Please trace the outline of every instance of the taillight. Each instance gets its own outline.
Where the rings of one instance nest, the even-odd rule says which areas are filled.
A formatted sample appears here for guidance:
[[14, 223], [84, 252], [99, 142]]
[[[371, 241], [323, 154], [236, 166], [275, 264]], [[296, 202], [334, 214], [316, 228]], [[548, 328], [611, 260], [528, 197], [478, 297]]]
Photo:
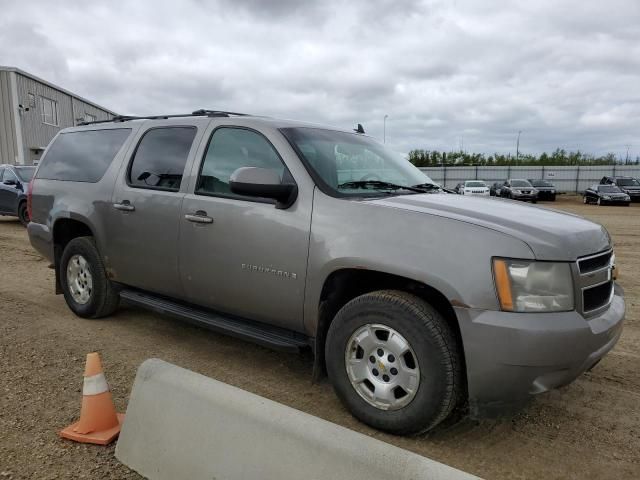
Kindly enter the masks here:
[[35, 179], [36, 178], [32, 178], [30, 182], [28, 187], [27, 200], [27, 208], [28, 214], [30, 221], [32, 218], [32, 198]]

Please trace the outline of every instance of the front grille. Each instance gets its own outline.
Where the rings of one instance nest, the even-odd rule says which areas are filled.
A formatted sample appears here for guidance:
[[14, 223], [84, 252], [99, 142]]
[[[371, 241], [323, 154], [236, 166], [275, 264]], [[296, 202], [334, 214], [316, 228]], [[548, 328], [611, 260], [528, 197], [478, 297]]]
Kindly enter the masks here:
[[610, 300], [613, 286], [613, 282], [609, 280], [609, 282], [583, 290], [583, 310], [587, 312], [595, 310], [608, 304]]
[[579, 270], [581, 274], [589, 273], [609, 266], [611, 257], [612, 255], [612, 251], [608, 251], [603, 253], [588, 257], [578, 261]]

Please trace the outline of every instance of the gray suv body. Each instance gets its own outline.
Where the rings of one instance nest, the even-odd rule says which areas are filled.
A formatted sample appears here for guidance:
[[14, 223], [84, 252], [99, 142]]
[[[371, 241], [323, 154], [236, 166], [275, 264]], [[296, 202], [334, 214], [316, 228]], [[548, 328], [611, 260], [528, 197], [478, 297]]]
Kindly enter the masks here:
[[567, 384], [597, 363], [616, 343], [621, 333], [625, 309], [621, 288], [615, 284], [615, 258], [610, 237], [604, 227], [577, 216], [506, 200], [450, 195], [438, 188], [426, 175], [366, 135], [296, 122], [206, 111], [175, 118], [128, 119], [64, 129], [46, 150], [32, 185], [32, 220], [27, 229], [33, 246], [56, 265], [56, 288], [77, 315], [94, 318], [112, 313], [122, 299], [265, 345], [293, 351], [309, 347], [315, 355], [315, 375], [327, 373], [339, 397], [355, 416], [372, 426], [403, 435], [428, 430], [460, 408], [477, 417], [521, 406], [530, 396]]

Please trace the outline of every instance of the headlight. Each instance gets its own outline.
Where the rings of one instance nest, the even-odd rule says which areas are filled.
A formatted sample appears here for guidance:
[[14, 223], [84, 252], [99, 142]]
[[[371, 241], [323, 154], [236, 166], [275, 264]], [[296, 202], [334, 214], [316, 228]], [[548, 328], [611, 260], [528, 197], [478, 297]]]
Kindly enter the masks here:
[[624, 200], [630, 200], [630, 196], [629, 195], [625, 195]]
[[526, 260], [494, 259], [493, 264], [495, 284], [502, 310], [520, 312], [542, 312], [569, 311], [574, 309], [574, 299], [571, 269], [569, 263], [539, 262]]
[[610, 196], [606, 195], [604, 195], [603, 198], [605, 200], [610, 200], [611, 198]]
[[550, 192], [551, 194], [555, 194], [555, 190], [550, 190]]

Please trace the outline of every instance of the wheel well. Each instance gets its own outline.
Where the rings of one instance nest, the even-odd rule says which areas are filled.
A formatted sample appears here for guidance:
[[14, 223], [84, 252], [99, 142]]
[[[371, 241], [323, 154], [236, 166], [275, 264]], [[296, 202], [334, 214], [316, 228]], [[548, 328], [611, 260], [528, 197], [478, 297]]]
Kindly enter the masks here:
[[[324, 353], [326, 337], [330, 325], [338, 311], [347, 303], [354, 298], [373, 291], [390, 289], [404, 291], [415, 295], [426, 301], [438, 311], [449, 324], [453, 331], [459, 346], [459, 352], [463, 363], [461, 371], [466, 372], [466, 365], [461, 334], [456, 315], [450, 302], [440, 291], [423, 283], [411, 279], [382, 272], [359, 269], [344, 269], [332, 273], [324, 283], [321, 295], [315, 345], [315, 360], [314, 377], [318, 378], [325, 374]], [[466, 387], [466, 377], [463, 383]]]
[[93, 236], [91, 229], [84, 223], [80, 221], [72, 219], [60, 219], [54, 224], [53, 231], [54, 255], [54, 262], [56, 277], [56, 293], [58, 294], [62, 293], [62, 291], [59, 280], [59, 265], [64, 249], [69, 242], [75, 238], [86, 236]]

